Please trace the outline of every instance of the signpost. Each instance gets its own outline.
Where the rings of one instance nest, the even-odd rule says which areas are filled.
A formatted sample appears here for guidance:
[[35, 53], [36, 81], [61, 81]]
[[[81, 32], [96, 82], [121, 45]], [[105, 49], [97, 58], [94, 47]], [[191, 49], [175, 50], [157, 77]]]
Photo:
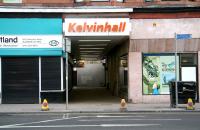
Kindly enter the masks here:
[[175, 105], [177, 109], [178, 105], [178, 93], [177, 78], [177, 44], [178, 40], [182, 40], [191, 39], [192, 38], [192, 34], [176, 34], [175, 32], [175, 89], [176, 93], [175, 94], [176, 101]]
[[65, 66], [66, 66], [65, 69], [65, 74], [66, 78], [65, 76], [66, 80], [65, 78], [66, 82], [66, 109], [68, 109], [68, 103], [69, 105], [68, 100], [68, 94], [69, 96], [68, 89], [69, 91], [68, 86], [69, 88], [68, 83], [68, 78], [69, 80], [68, 75], [69, 77], [68, 72], [68, 53], [71, 53], [71, 40], [69, 38], [65, 38], [65, 55], [66, 53]]

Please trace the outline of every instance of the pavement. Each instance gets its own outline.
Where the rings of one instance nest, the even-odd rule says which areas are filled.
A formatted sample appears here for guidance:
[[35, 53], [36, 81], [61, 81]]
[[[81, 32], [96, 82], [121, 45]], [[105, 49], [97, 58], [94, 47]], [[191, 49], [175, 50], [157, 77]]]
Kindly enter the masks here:
[[114, 103], [89, 103], [71, 103], [73, 104], [68, 104], [68, 106], [65, 104], [48, 104], [49, 106], [49, 111], [41, 111], [41, 104], [0, 104], [0, 114], [17, 113], [99, 113], [106, 113], [125, 112], [200, 112], [200, 103], [196, 103], [195, 106], [195, 110], [186, 110], [186, 104], [182, 104], [180, 105], [176, 108], [171, 108], [169, 103], [159, 104], [138, 104], [128, 103], [126, 109], [121, 110], [120, 108], [120, 104]]

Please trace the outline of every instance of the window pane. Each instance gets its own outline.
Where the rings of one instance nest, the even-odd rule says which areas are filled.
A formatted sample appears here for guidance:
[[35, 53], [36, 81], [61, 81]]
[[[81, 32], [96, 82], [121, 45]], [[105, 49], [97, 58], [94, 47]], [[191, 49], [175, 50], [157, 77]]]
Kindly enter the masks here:
[[181, 62], [181, 66], [192, 66], [197, 65], [197, 54], [180, 54]]
[[170, 82], [175, 80], [175, 57], [172, 55], [151, 55], [153, 56], [148, 55], [144, 55], [143, 60], [143, 94], [157, 95], [158, 94], [169, 94], [169, 86]]

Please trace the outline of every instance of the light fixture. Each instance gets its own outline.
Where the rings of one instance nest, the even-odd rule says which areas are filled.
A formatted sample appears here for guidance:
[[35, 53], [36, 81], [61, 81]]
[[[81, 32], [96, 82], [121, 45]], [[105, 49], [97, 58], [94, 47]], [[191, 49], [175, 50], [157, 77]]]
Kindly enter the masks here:
[[80, 48], [80, 50], [88, 50], [86, 49], [90, 50], [94, 50], [92, 49], [97, 50], [103, 50], [105, 48]]
[[80, 54], [101, 54], [103, 52], [91, 52], [93, 53], [89, 52], [80, 52]]
[[80, 56], [87, 57], [96, 57], [100, 55], [82, 55]]
[[112, 40], [105, 40], [98, 39], [94, 40], [77, 40], [80, 42], [110, 42]]
[[73, 71], [77, 71], [77, 68], [75, 67], [74, 66]]
[[79, 44], [80, 47], [90, 47], [103, 46], [107, 46], [107, 44]]
[[100, 50], [91, 50], [93, 51], [85, 50], [81, 50], [80, 53], [83, 52], [103, 52]]

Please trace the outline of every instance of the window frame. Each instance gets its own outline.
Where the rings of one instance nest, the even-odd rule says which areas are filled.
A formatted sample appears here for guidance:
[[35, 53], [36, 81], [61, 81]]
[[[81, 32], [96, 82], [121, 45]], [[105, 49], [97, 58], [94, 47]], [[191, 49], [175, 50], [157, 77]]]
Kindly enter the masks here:
[[[142, 53], [142, 95], [156, 96], [157, 95], [170, 95], [170, 87], [169, 90], [169, 94], [159, 94], [161, 93], [154, 95], [155, 94], [146, 93], [148, 94], [144, 93], [144, 81], [143, 83], [144, 79], [143, 74], [144, 72], [143, 67], [144, 57], [147, 56], [175, 56], [175, 54], [173, 53]], [[180, 65], [180, 60], [178, 61], [179, 63], [179, 67]], [[180, 76], [180, 71], [178, 75]], [[180, 59], [180, 55], [178, 55], [179, 57]]]

